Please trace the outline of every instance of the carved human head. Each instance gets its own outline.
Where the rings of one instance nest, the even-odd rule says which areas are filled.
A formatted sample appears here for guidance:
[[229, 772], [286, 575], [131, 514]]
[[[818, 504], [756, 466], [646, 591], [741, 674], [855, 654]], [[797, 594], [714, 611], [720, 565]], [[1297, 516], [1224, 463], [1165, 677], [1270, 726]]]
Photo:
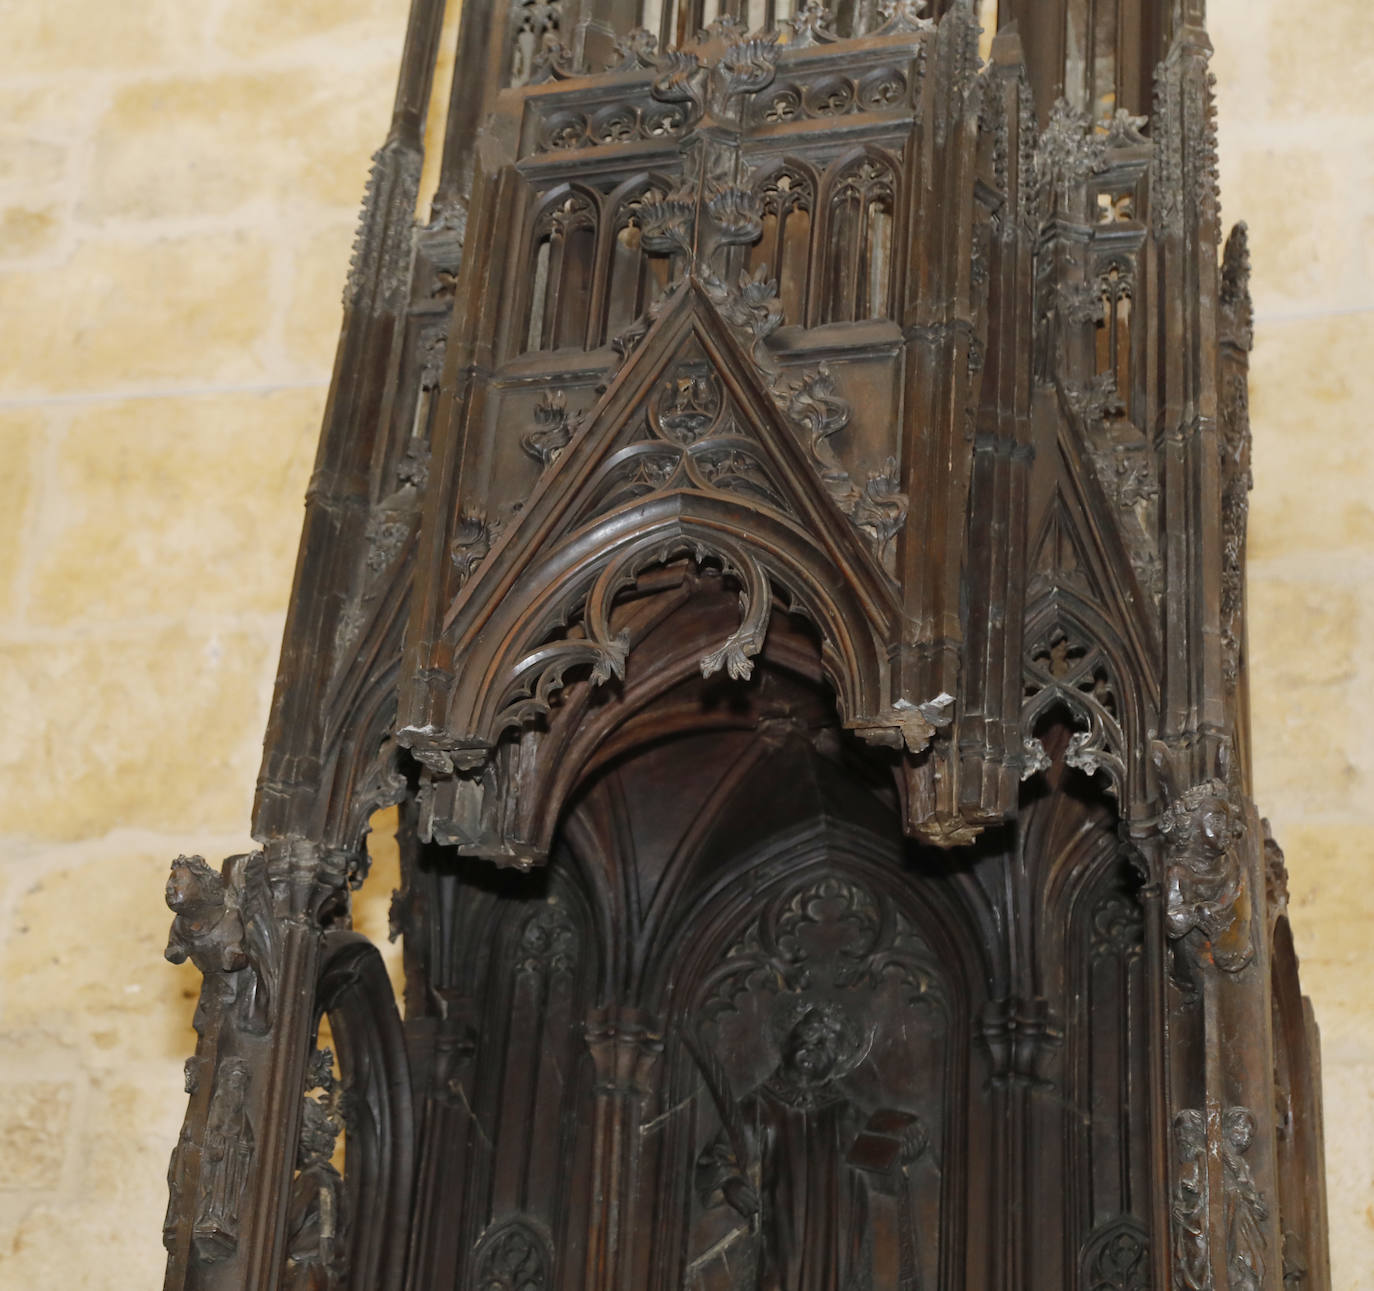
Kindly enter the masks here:
[[1198, 1109], [1183, 1109], [1176, 1116], [1174, 1122], [1174, 1132], [1177, 1151], [1180, 1161], [1188, 1162], [1195, 1154], [1206, 1151], [1206, 1127], [1202, 1112]]
[[789, 1077], [799, 1084], [821, 1084], [839, 1074], [852, 1047], [845, 1020], [837, 1008], [832, 1006], [814, 1005], [807, 1008], [792, 1025], [783, 1042], [782, 1065]]
[[1175, 849], [1202, 849], [1218, 854], [1226, 852], [1244, 829], [1224, 784], [1216, 780], [1209, 780], [1189, 788], [1171, 803], [1161, 818], [1161, 827]]
[[1223, 1134], [1227, 1142], [1239, 1153], [1244, 1153], [1250, 1148], [1255, 1132], [1255, 1121], [1253, 1115], [1247, 1108], [1240, 1106], [1233, 1106], [1224, 1111], [1222, 1119]]
[[201, 857], [181, 855], [173, 861], [166, 887], [166, 904], [178, 914], [196, 918], [200, 913], [223, 904], [224, 879]]

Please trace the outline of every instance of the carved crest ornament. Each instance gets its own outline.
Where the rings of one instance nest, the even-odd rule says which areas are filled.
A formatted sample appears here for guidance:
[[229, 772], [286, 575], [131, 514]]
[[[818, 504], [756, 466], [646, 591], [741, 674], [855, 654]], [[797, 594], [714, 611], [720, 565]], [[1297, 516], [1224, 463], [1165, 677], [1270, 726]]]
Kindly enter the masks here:
[[[1222, 238], [1203, 0], [1002, 0], [994, 17], [970, 0], [757, 0], [466, 0], [428, 220], [415, 220], [445, 5], [412, 0], [394, 116], [364, 197], [253, 817], [257, 853], [172, 863], [168, 957], [204, 975], [163, 1231], [170, 1291], [1261, 1291], [1328, 1286], [1316, 1028], [1297, 983], [1282, 855], [1251, 802], [1244, 578], [1252, 321], [1245, 226]], [[403, 1009], [376, 948], [349, 923], [375, 813], [394, 806], [403, 871], [390, 916], [405, 961]]]

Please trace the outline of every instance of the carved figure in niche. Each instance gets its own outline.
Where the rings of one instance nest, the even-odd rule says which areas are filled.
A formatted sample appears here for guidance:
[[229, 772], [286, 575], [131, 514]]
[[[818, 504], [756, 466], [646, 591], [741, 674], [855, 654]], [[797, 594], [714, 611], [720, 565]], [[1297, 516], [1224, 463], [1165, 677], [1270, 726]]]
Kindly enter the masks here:
[[1210, 1286], [1208, 1231], [1207, 1134], [1203, 1113], [1198, 1109], [1184, 1109], [1177, 1114], [1173, 1126], [1177, 1173], [1171, 1210], [1174, 1230], [1175, 1286], [1189, 1291], [1201, 1291]]
[[866, 1118], [839, 1082], [863, 1058], [861, 1038], [838, 1005], [810, 1004], [792, 1023], [783, 1039], [776, 1070], [733, 1107], [722, 1090], [715, 1090], [726, 1125], [699, 1155], [696, 1168], [696, 1187], [703, 1206], [728, 1205], [749, 1222], [759, 1238], [754, 1286], [759, 1291], [857, 1291], [871, 1287], [870, 1189], [901, 1194], [903, 1286], [914, 1276], [914, 1236], [907, 1193], [907, 1168], [927, 1150], [927, 1135], [917, 1116], [887, 1108]]
[[292, 1185], [288, 1215], [287, 1260], [283, 1291], [333, 1291], [342, 1284], [345, 1268], [345, 1216], [342, 1178], [331, 1162], [340, 1126], [327, 1103], [308, 1096], [304, 1101], [304, 1112], [297, 1161], [297, 1173]]
[[1262, 1226], [1268, 1218], [1268, 1207], [1254, 1179], [1248, 1163], [1244, 1158], [1254, 1140], [1255, 1116], [1245, 1107], [1233, 1106], [1225, 1110], [1222, 1117], [1222, 1155], [1224, 1198], [1226, 1211], [1227, 1255], [1231, 1291], [1260, 1291], [1265, 1279], [1265, 1237]]
[[166, 903], [175, 915], [164, 955], [167, 960], [178, 965], [189, 958], [204, 975], [236, 971], [246, 966], [248, 959], [243, 945], [244, 929], [241, 915], [228, 901], [224, 879], [199, 856], [182, 855], [173, 860], [166, 888]]
[[207, 1117], [198, 1200], [192, 1238], [198, 1258], [207, 1263], [228, 1257], [236, 1248], [239, 1234], [239, 1210], [254, 1152], [254, 1137], [245, 1106], [252, 1072], [244, 1059], [226, 1058], [219, 1069]]

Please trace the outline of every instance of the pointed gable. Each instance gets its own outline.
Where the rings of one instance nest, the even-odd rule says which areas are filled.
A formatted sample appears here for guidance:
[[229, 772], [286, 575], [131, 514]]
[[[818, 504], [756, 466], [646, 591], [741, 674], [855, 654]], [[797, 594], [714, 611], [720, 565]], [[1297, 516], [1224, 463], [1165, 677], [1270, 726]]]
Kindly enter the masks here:
[[1082, 452], [1081, 429], [1074, 418], [1061, 420], [1056, 440], [1060, 464], [1052, 490], [1032, 526], [1027, 591], [1028, 610], [1033, 617], [1035, 603], [1067, 593], [1110, 622], [1144, 667], [1158, 655], [1157, 629], [1153, 626], [1149, 596], [1138, 586], [1121, 533], [1096, 474]]
[[[542, 476], [532, 496], [474, 574], [450, 612], [448, 624], [460, 623], [467, 605], [497, 594], [490, 580], [515, 580], [524, 567], [615, 515], [629, 515], [637, 502], [674, 495], [698, 495], [769, 513], [795, 529], [833, 565], [833, 576], [857, 590], [869, 619], [887, 630], [897, 615], [892, 587], [860, 533], [837, 505], [800, 436], [778, 407], [769, 378], [696, 278], [689, 278], [674, 291], [576, 434]], [[749, 531], [741, 527], [736, 540], [748, 544]]]

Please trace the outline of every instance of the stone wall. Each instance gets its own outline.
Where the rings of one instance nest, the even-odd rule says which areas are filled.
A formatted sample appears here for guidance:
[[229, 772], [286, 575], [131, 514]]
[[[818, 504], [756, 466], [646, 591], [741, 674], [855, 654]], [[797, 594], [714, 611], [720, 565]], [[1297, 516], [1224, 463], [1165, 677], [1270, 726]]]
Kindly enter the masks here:
[[[161, 961], [168, 920], [160, 892], [170, 857], [184, 850], [219, 858], [243, 848], [300, 512], [330, 370], [349, 246], [369, 155], [385, 131], [406, 0], [71, 0], [0, 4], [0, 462], [0, 782], [5, 836], [0, 853], [0, 1287], [116, 1291], [159, 1284], [165, 1161], [179, 1124], [196, 973]], [[1251, 593], [1258, 795], [1288, 853], [1303, 973], [1324, 1030], [1332, 1234], [1337, 1291], [1374, 1290], [1374, 943], [1374, 893], [1364, 848], [1374, 846], [1374, 610], [1374, 479], [1369, 422], [1374, 392], [1374, 114], [1354, 106], [1374, 79], [1374, 28], [1355, 0], [1331, 0], [1294, 18], [1274, 0], [1213, 0], [1225, 208], [1252, 226], [1257, 310]], [[363, 930], [382, 938], [394, 858], [384, 857], [358, 911]]]

